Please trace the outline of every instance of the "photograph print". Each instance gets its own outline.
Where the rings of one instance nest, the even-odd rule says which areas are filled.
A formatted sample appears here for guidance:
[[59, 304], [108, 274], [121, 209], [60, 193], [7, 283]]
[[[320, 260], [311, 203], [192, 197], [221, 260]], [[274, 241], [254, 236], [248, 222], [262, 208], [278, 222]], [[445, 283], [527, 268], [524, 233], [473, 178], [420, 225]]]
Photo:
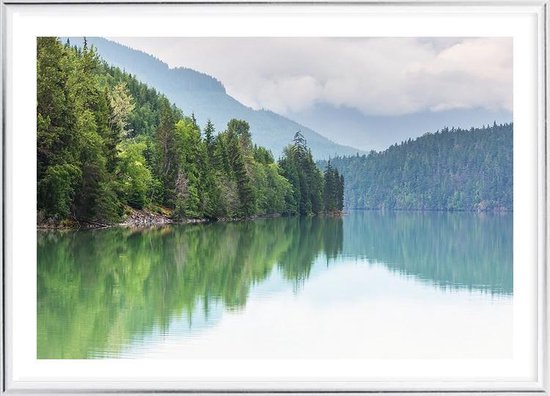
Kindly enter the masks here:
[[200, 37], [37, 37], [36, 42], [37, 100], [37, 359], [507, 359], [513, 357], [513, 39], [505, 37], [350, 37], [346, 38]]

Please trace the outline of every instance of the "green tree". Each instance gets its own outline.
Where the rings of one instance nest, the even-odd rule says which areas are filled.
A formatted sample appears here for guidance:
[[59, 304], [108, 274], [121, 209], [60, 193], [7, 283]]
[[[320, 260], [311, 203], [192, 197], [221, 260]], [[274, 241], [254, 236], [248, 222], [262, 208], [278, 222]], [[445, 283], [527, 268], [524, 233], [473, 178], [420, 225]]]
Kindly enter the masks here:
[[316, 166], [303, 137], [299, 132], [279, 163], [275, 163], [271, 151], [253, 144], [249, 123], [244, 120], [233, 119], [228, 122], [226, 130], [216, 135], [212, 122], [207, 122], [203, 136], [194, 116], [186, 117], [165, 97], [125, 72], [102, 61], [85, 40], [82, 49], [60, 44], [58, 39], [45, 37], [37, 40], [37, 158], [39, 222], [49, 218], [58, 221], [70, 218], [76, 221], [110, 223], [120, 221], [126, 206], [171, 212], [175, 218], [245, 218], [269, 214], [320, 214], [324, 209], [323, 175]]
[[162, 201], [161, 203], [172, 207], [175, 205], [176, 185], [176, 180], [178, 176], [180, 161], [176, 131], [176, 126], [177, 118], [173, 111], [167, 99], [163, 98], [160, 104], [160, 115], [159, 124], [156, 130], [155, 140], [157, 157], [156, 175], [162, 184]]
[[176, 202], [176, 216], [181, 217], [200, 217], [204, 214], [202, 210], [201, 203], [206, 194], [205, 187], [202, 181], [201, 166], [205, 166], [205, 149], [204, 144], [201, 140], [200, 130], [192, 118], [185, 118], [177, 122], [176, 127], [176, 132], [178, 136], [177, 143], [180, 151], [178, 179], [177, 185], [178, 196]]
[[317, 167], [313, 160], [311, 152], [307, 146], [307, 142], [299, 130], [295, 136], [292, 144], [284, 149], [283, 156], [279, 162], [283, 175], [289, 180], [293, 187], [294, 191], [294, 201], [296, 201], [298, 213], [302, 215], [308, 215], [321, 213], [324, 209], [323, 196], [323, 175]]
[[133, 142], [127, 140], [120, 144], [119, 149], [119, 155], [118, 168], [116, 173], [118, 182], [120, 183], [120, 189], [127, 204], [135, 208], [140, 209], [149, 204], [150, 190], [153, 182], [151, 172], [147, 166], [143, 153], [146, 148], [146, 144], [142, 142]]

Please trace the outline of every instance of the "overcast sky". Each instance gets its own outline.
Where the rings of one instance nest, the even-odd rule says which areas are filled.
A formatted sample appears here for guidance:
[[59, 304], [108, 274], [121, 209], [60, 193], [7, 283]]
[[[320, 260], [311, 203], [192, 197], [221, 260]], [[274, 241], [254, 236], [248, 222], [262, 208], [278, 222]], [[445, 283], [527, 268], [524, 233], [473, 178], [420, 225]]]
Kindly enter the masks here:
[[512, 111], [512, 80], [513, 50], [511, 38], [205, 38], [112, 38], [116, 41], [156, 56], [171, 67], [188, 67], [214, 76], [224, 84], [229, 94], [246, 105], [256, 109], [263, 108], [284, 114], [306, 110], [318, 102], [355, 108], [366, 114], [385, 115], [402, 115], [428, 110], [445, 110], [461, 108], [481, 108]]

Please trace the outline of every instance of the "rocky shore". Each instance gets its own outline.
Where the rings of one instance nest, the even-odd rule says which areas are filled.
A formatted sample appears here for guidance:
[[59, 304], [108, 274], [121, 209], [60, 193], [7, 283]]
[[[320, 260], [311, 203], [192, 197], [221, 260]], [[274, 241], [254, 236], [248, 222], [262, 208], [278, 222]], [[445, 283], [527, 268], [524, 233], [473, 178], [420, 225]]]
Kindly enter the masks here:
[[71, 219], [61, 221], [57, 221], [50, 219], [38, 222], [38, 229], [45, 230], [80, 229], [105, 228], [118, 226], [136, 228], [141, 228], [161, 226], [173, 224], [205, 223], [211, 220], [205, 218], [197, 219], [184, 219], [175, 221], [170, 217], [171, 213], [168, 211], [153, 212], [148, 210], [140, 210], [131, 208], [127, 208], [125, 217], [123, 221], [119, 223], [108, 224], [104, 223], [85, 220]]
[[154, 213], [149, 211], [132, 209], [131, 212], [122, 223], [117, 224], [118, 226], [139, 227], [144, 227], [161, 226], [171, 224], [186, 224], [205, 223], [210, 221], [209, 219], [203, 218], [192, 219], [194, 218], [183, 219], [175, 221], [167, 214]]
[[[215, 220], [204, 218], [189, 218], [176, 220], [172, 219], [170, 211], [162, 208], [155, 212], [148, 210], [140, 210], [127, 207], [125, 219], [121, 223], [106, 224], [98, 222], [73, 219], [60, 221], [48, 220], [39, 221], [37, 228], [40, 230], [67, 230], [90, 229], [114, 227], [120, 226], [121, 227], [140, 228], [157, 227], [172, 224], [195, 224], [206, 223], [214, 221], [219, 222], [228, 222], [246, 220], [252, 220], [264, 218], [273, 218], [280, 217], [280, 214], [274, 214], [258, 216], [254, 216], [247, 218], [219, 218]], [[342, 211], [334, 211], [322, 214], [329, 217], [341, 217], [346, 214]]]
[[122, 226], [139, 227], [160, 226], [174, 223], [173, 220], [169, 217], [163, 214], [155, 213], [149, 211], [132, 209], [129, 214], [123, 222], [117, 225]]
[[247, 219], [237, 218], [220, 218], [216, 220], [212, 220], [207, 218], [189, 218], [176, 220], [172, 219], [170, 211], [165, 209], [161, 209], [156, 212], [148, 210], [140, 210], [127, 207], [125, 219], [121, 223], [106, 224], [98, 222], [79, 220], [66, 220], [60, 221], [48, 220], [38, 221], [38, 230], [89, 229], [115, 227], [117, 226], [135, 228], [143, 228], [163, 226], [171, 224], [194, 224], [207, 223], [212, 221], [225, 222], [244, 220], [250, 220], [260, 218], [267, 218], [278, 217], [281, 215], [273, 215], [255, 216]]

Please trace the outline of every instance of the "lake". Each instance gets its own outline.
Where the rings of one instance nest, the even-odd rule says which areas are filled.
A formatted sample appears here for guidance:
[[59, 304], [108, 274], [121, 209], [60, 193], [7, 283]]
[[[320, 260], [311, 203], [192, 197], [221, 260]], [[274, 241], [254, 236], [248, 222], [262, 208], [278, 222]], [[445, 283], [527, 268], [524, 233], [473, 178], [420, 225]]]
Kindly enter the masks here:
[[252, 221], [172, 226], [141, 230], [124, 228], [78, 231], [38, 231], [37, 358], [56, 359], [112, 358], [444, 358], [512, 358], [513, 307], [512, 215], [453, 212], [399, 212], [353, 211], [342, 218], [325, 217], [264, 219]]

